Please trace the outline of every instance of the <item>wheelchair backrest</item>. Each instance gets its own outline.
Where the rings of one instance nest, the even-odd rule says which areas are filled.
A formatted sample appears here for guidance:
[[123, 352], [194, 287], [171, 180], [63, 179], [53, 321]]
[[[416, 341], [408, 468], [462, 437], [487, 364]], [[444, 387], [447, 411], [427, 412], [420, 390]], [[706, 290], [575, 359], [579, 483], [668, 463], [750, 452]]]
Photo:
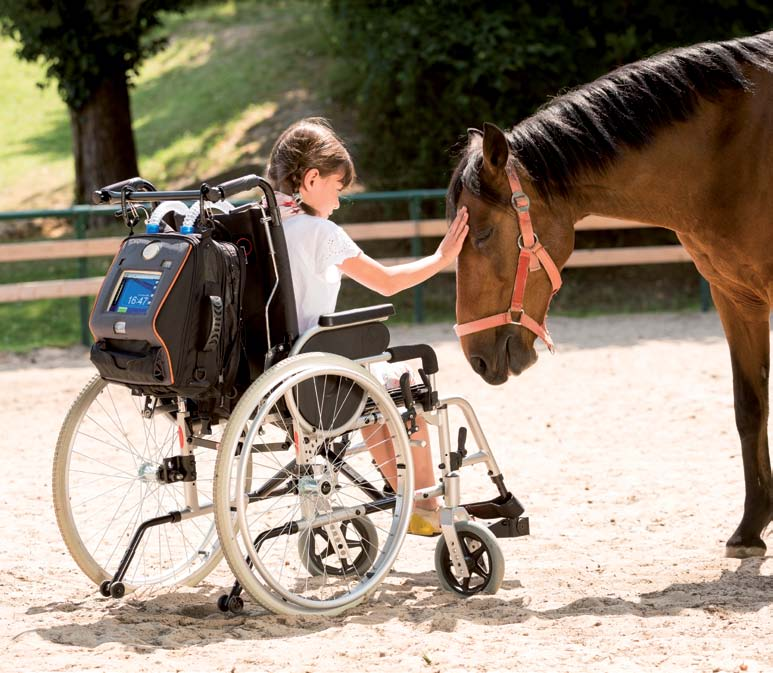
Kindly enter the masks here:
[[269, 221], [266, 210], [254, 202], [233, 210], [229, 213], [214, 216], [216, 238], [229, 240], [242, 250], [246, 261], [244, 290], [242, 302], [242, 318], [244, 330], [244, 349], [249, 367], [249, 380], [254, 380], [271, 364], [286, 356], [298, 335], [298, 325], [290, 266], [284, 232], [281, 221]]

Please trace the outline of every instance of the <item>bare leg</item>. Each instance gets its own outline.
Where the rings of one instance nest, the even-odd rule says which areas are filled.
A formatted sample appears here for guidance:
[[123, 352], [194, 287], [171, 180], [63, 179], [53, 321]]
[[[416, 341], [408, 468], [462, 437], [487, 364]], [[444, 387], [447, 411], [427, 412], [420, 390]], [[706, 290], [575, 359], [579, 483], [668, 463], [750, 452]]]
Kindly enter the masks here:
[[753, 311], [747, 302], [742, 308], [723, 292], [712, 286], [712, 295], [720, 316], [729, 345], [733, 376], [734, 400], [736, 423], [741, 442], [746, 492], [743, 517], [737, 529], [726, 544], [726, 556], [738, 558], [765, 555], [766, 546], [760, 535], [773, 516], [773, 488], [767, 435], [769, 371], [769, 306], [760, 306], [758, 311]]
[[[432, 458], [430, 439], [427, 422], [419, 416], [416, 420], [418, 431], [412, 435], [411, 439], [424, 442], [424, 446], [417, 446], [412, 448], [415, 484], [416, 490], [435, 486], [435, 476]], [[416, 501], [415, 507], [432, 510], [438, 509], [438, 502], [436, 496]]]
[[[435, 476], [432, 461], [430, 441], [427, 423], [421, 418], [417, 418], [416, 423], [419, 429], [410, 439], [425, 442], [423, 447], [412, 447], [412, 454], [414, 466], [414, 480], [416, 489], [420, 489], [435, 486]], [[393, 446], [386, 426], [382, 425], [365, 439], [373, 458], [379, 466], [388, 483], [394, 488], [396, 487], [396, 471]], [[433, 497], [417, 501], [415, 506], [419, 508], [434, 510], [438, 507], [437, 498]]]

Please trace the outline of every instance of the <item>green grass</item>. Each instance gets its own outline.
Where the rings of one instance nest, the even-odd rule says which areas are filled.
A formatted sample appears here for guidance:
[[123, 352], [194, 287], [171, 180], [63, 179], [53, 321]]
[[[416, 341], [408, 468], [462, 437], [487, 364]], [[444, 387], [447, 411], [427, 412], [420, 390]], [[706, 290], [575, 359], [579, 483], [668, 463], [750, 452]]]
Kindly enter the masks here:
[[16, 44], [8, 38], [0, 38], [0, 70], [3, 74], [3, 92], [0, 107], [0, 178], [4, 187], [0, 192], [0, 210], [20, 209], [31, 203], [44, 203], [44, 193], [53, 192], [60, 195], [69, 189], [71, 194], [72, 175], [71, 138], [66, 107], [59, 97], [54, 85], [46, 85], [41, 89], [36, 85], [43, 81], [44, 69], [41, 65], [19, 61], [15, 55]]
[[[65, 298], [22, 302], [0, 303], [0, 351], [26, 352], [44, 346], [69, 346], [81, 342], [81, 300], [77, 298]], [[79, 261], [75, 259], [38, 261], [33, 264], [26, 262], [0, 264], [0, 283], [23, 282], [42, 280], [78, 278], [81, 272]], [[90, 258], [86, 261], [83, 276], [100, 276], [106, 272], [113, 258]], [[86, 313], [90, 309], [93, 298], [85, 298]]]
[[140, 74], [132, 100], [136, 134], [143, 171], [162, 184], [191, 183], [243, 163], [264, 160], [274, 138], [298, 108], [298, 102], [320, 111], [322, 106], [315, 97], [325, 92], [313, 90], [327, 66], [323, 33], [317, 28], [323, 21], [322, 8], [319, 4], [231, 2], [197, 9], [183, 16], [171, 14], [167, 23], [174, 37], [168, 48], [146, 64]]
[[[0, 351], [27, 352], [36, 348], [56, 346], [66, 347], [80, 342], [80, 326], [79, 299], [45, 300], [0, 304]], [[92, 305], [90, 297], [87, 305]]]
[[[143, 64], [130, 95], [141, 174], [160, 186], [171, 187], [191, 183], [245, 163], [263, 162], [276, 134], [291, 120], [305, 113], [332, 113], [320, 86], [328, 66], [323, 3], [284, 2], [267, 3], [256, 1], [226, 2], [195, 8], [184, 14], [165, 14], [164, 30], [171, 38], [167, 48]], [[69, 115], [52, 82], [38, 88], [45, 79], [44, 64], [20, 62], [15, 55], [16, 44], [9, 38], [0, 38], [0, 71], [4, 72], [3, 102], [0, 106], [0, 175], [4, 183], [0, 198], [0, 211], [33, 207], [66, 206], [71, 202], [73, 171]]]

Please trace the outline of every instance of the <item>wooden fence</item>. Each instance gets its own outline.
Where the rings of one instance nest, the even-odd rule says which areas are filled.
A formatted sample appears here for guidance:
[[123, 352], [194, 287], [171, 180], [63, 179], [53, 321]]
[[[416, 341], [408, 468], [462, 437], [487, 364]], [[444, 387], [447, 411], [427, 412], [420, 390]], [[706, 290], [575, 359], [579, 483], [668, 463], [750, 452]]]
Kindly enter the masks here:
[[[90, 215], [113, 213], [114, 207], [76, 205], [71, 208], [54, 210], [7, 212], [0, 213], [0, 221], [60, 217], [74, 219], [76, 239], [0, 244], [0, 263], [33, 262], [56, 259], [75, 258], [79, 260], [79, 278], [0, 284], [0, 303], [71, 297], [80, 297], [81, 337], [83, 342], [88, 344], [90, 337], [87, 324], [90, 307], [87, 298], [96, 294], [103, 277], [86, 277], [87, 257], [114, 256], [124, 237], [86, 238], [86, 226]], [[443, 236], [447, 227], [446, 220], [420, 218], [422, 200], [443, 198], [445, 190], [412, 190], [414, 191], [362, 193], [346, 197], [351, 201], [370, 202], [400, 201], [409, 203], [409, 220], [348, 224], [342, 226], [355, 241], [394, 240], [411, 240], [411, 257], [379, 258], [384, 264], [392, 264], [414, 260], [421, 252], [421, 238]], [[589, 267], [684, 262], [691, 261], [686, 251], [678, 245], [637, 246], [575, 250], [566, 267]], [[643, 228], [651, 225], [599, 217], [589, 217], [577, 223], [575, 229], [580, 231]], [[418, 285], [414, 290], [414, 322], [423, 321], [423, 287]], [[706, 311], [710, 301], [707, 283], [701, 279], [701, 306]], [[443, 271], [452, 273], [455, 266], [451, 265]]]
[[[57, 259], [111, 256], [115, 254], [123, 237], [100, 238], [0, 244], [0, 263]], [[658, 245], [575, 250], [567, 263], [566, 267], [582, 267], [628, 265], [679, 262], [689, 262], [690, 258], [680, 245]], [[35, 281], [0, 285], [0, 303], [51, 298], [90, 296], [96, 294], [102, 280], [102, 276], [63, 280]], [[446, 220], [406, 220], [342, 225], [354, 241], [421, 238], [442, 236], [447, 228]], [[592, 216], [576, 224], [576, 230], [598, 230], [640, 228], [650, 226], [641, 223], [620, 221]], [[394, 264], [412, 260], [416, 257], [382, 258], [384, 264]], [[454, 268], [452, 264], [443, 271], [452, 273]]]

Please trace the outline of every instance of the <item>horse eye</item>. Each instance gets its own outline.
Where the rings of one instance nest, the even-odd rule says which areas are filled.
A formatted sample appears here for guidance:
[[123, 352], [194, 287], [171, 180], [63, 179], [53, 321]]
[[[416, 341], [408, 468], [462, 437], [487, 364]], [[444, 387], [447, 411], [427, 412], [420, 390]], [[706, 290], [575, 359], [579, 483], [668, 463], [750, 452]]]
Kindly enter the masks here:
[[474, 235], [474, 243], [479, 246], [486, 242], [491, 236], [493, 232], [493, 227], [490, 227]]

